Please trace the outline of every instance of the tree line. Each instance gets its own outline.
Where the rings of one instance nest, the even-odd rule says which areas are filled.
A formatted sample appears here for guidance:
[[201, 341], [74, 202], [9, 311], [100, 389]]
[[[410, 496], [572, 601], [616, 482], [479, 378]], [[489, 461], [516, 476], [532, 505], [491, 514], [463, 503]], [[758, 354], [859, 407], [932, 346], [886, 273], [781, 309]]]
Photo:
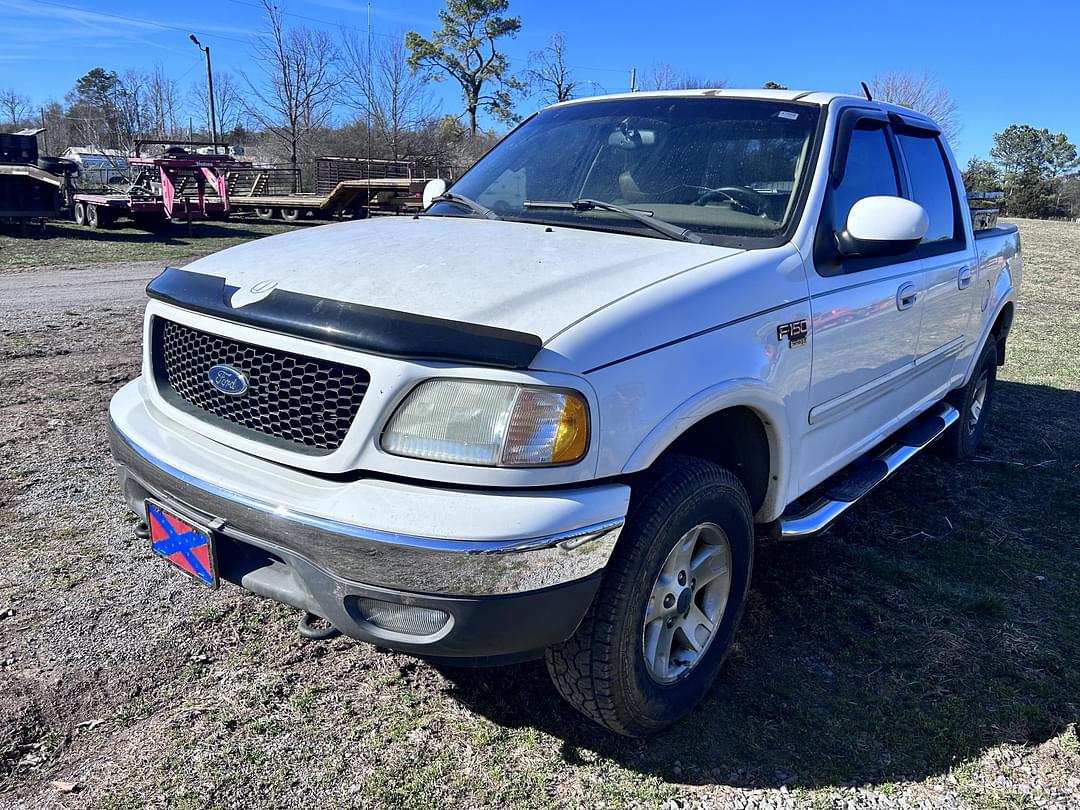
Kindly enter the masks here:
[[994, 146], [990, 149], [989, 158], [972, 157], [963, 172], [966, 189], [972, 192], [1004, 192], [1004, 212], [1012, 217], [1080, 219], [1080, 159], [1077, 148], [1063, 132], [1052, 133], [1046, 128], [1038, 129], [1027, 124], [1012, 124], [993, 136]]
[[[3, 129], [45, 126], [48, 149], [57, 155], [71, 145], [130, 152], [138, 139], [207, 139], [212, 128], [224, 142], [244, 145], [268, 162], [303, 163], [322, 153], [389, 159], [422, 158], [446, 166], [467, 166], [502, 134], [481, 127], [484, 114], [499, 128], [520, 120], [515, 105], [530, 93], [548, 102], [569, 100], [587, 86], [570, 75], [565, 37], [555, 33], [548, 46], [529, 55], [527, 66], [515, 74], [501, 45], [521, 29], [520, 18], [509, 15], [509, 0], [448, 0], [439, 14], [439, 28], [427, 36], [415, 31], [385, 33], [345, 26], [336, 32], [292, 22], [282, 3], [262, 0], [263, 26], [253, 38], [244, 71], [213, 71], [214, 127], [210, 126], [207, 84], [201, 72], [186, 88], [160, 65], [149, 71], [95, 67], [77, 79], [63, 99], [37, 104], [14, 88], [0, 90], [0, 125]], [[432, 97], [432, 83], [450, 81], [460, 88], [463, 108], [460, 115], [441, 115]]]

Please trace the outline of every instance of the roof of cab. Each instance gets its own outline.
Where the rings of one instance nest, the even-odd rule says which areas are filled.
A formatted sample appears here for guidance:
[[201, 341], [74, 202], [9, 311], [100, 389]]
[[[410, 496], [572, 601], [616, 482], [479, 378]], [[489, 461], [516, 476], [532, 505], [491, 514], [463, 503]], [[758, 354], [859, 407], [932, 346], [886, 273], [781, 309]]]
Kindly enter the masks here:
[[850, 94], [831, 92], [788, 90], [719, 88], [721, 89], [696, 89], [629, 92], [573, 99], [552, 106], [558, 107], [604, 100], [661, 97], [681, 98], [714, 97], [775, 100], [780, 101], [797, 101], [825, 105], [837, 98], [845, 98], [865, 100]]
[[719, 88], [721, 89], [698, 89], [631, 92], [580, 98], [553, 105], [547, 109], [558, 107], [608, 100], [667, 97], [674, 98], [692, 98], [707, 97], [747, 99], [756, 99], [807, 103], [825, 106], [836, 100], [852, 101], [878, 108], [887, 112], [893, 112], [909, 117], [934, 123], [930, 117], [915, 110], [875, 99], [868, 100], [861, 96], [846, 93], [815, 91], [757, 89]]

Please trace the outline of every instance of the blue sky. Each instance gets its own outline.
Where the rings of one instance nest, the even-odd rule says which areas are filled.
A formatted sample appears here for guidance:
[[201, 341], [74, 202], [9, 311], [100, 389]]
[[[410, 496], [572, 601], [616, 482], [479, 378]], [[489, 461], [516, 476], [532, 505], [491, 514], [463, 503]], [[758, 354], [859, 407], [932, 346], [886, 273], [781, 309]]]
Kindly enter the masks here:
[[[730, 87], [757, 87], [771, 79], [793, 88], [850, 91], [861, 81], [888, 70], [929, 71], [958, 100], [961, 125], [958, 159], [989, 152], [993, 133], [1016, 121], [1067, 133], [1074, 143], [1080, 140], [1080, 4], [1074, 0], [1029, 0], [1023, 3], [908, 0], [896, 3], [818, 1], [814, 2], [684, 2], [511, 0], [511, 12], [523, 18], [522, 33], [504, 46], [517, 68], [556, 31], [564, 33], [575, 75], [585, 89], [627, 90], [632, 66], [646, 72], [653, 63], [670, 63], [682, 72], [725, 80]], [[257, 0], [187, 0], [164, 3], [144, 0], [0, 0], [0, 17], [6, 21], [0, 52], [0, 89], [10, 86], [40, 102], [62, 96], [91, 67], [148, 69], [159, 63], [185, 87], [201, 79], [202, 56], [186, 38], [191, 31], [212, 48], [216, 70], [240, 71], [249, 52], [248, 37], [262, 25]], [[371, 25], [376, 35], [387, 36], [411, 29], [427, 34], [436, 26], [441, 0], [374, 0], [370, 4]], [[363, 0], [282, 0], [290, 22], [334, 29], [342, 25], [366, 30], [369, 4]], [[460, 112], [456, 89], [444, 83], [434, 91], [444, 112]], [[519, 109], [530, 112], [538, 103], [527, 99]]]

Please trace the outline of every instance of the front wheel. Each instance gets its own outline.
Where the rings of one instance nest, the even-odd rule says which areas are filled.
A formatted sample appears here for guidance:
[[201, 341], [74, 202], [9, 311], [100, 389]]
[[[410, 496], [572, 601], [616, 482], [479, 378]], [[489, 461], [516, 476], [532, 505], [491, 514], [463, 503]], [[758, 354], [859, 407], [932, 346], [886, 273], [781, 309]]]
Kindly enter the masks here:
[[711, 687], [733, 642], [746, 599], [753, 559], [753, 528], [750, 502], [740, 481], [727, 470], [698, 458], [674, 456], [663, 459], [636, 486], [627, 524], [593, 603], [573, 638], [546, 651], [548, 670], [559, 693], [582, 714], [618, 733], [629, 736], [643, 736], [660, 731], [690, 712]]

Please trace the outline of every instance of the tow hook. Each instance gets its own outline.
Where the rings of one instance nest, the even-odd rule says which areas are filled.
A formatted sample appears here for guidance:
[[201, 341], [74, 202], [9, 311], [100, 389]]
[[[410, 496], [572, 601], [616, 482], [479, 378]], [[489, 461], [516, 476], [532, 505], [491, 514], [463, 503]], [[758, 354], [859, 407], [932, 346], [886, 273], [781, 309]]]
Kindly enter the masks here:
[[148, 524], [144, 521], [140, 520], [136, 524], [133, 530], [134, 537], [141, 540], [147, 540], [151, 538], [151, 532]]
[[336, 628], [326, 619], [310, 612], [304, 612], [298, 622], [298, 631], [301, 637], [308, 640], [326, 640], [341, 635], [341, 631]]

